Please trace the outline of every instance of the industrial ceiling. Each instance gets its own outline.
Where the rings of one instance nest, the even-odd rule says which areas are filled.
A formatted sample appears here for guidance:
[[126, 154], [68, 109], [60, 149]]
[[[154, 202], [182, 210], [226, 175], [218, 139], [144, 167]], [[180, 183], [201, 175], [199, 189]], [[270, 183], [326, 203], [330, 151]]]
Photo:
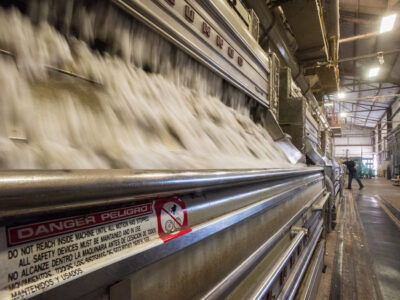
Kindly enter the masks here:
[[[340, 0], [340, 27], [339, 54], [340, 86], [340, 94], [325, 95], [325, 101], [332, 104], [326, 107], [327, 113], [329, 117], [347, 124], [365, 127], [374, 128], [392, 102], [397, 100], [400, 92], [400, 19], [399, 15], [400, 1], [376, 0]], [[382, 18], [395, 13], [398, 14], [392, 30], [381, 34], [380, 29]], [[372, 68], [380, 68], [377, 76], [367, 76]], [[384, 58], [379, 60], [379, 56]]]

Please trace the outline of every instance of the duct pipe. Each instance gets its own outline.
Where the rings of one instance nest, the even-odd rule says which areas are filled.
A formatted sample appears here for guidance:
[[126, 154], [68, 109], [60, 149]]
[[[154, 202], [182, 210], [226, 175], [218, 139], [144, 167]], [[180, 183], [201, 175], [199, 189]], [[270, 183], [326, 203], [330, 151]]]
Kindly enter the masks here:
[[330, 200], [328, 203], [328, 214], [327, 212], [328, 219], [327, 230], [328, 234], [331, 230], [332, 228], [332, 209], [334, 205], [335, 201], [335, 189], [333, 183], [330, 178], [326, 175], [325, 176], [325, 181], [327, 188], [328, 192], [330, 192]]
[[327, 8], [329, 12], [327, 15], [327, 22], [328, 24], [327, 29], [327, 33], [330, 43], [329, 45], [330, 49], [330, 60], [337, 60], [339, 55], [339, 44], [338, 42], [340, 38], [339, 12], [339, 0], [329, 0], [325, 2], [327, 6]]

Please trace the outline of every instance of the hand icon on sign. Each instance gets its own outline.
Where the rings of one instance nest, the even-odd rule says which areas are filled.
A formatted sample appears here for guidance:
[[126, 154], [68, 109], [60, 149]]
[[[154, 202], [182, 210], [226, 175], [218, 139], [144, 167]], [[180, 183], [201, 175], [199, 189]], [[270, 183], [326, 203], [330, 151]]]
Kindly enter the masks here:
[[155, 202], [154, 207], [157, 215], [158, 225], [158, 230], [160, 238], [165, 242], [191, 231], [191, 228], [187, 228], [187, 216], [186, 207], [184, 201], [178, 197], [174, 196], [169, 198], [160, 199]]

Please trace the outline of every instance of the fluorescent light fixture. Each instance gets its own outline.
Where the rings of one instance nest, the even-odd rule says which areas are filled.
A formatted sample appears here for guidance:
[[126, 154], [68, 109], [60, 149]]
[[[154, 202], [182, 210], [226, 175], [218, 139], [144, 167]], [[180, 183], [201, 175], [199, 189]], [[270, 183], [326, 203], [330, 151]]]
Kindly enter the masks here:
[[337, 95], [339, 99], [344, 99], [345, 97], [345, 93], [341, 92], [340, 91]]
[[393, 29], [394, 25], [397, 15], [398, 14], [391, 14], [393, 15], [389, 15], [382, 18], [380, 29], [380, 33], [382, 33], [390, 31]]
[[342, 117], [346, 117], [347, 115], [347, 113], [345, 112], [341, 112], [340, 115]]
[[371, 68], [368, 73], [368, 77], [373, 77], [377, 76], [380, 70], [380, 68], [378, 67], [373, 67], [375, 68]]

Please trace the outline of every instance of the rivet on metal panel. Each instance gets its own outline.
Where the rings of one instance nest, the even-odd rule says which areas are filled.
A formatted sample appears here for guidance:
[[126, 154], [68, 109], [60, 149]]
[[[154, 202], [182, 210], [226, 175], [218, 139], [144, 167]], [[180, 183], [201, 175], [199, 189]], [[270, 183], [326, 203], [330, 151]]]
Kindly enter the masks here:
[[189, 7], [191, 6], [185, 5], [185, 16], [187, 20], [193, 23], [195, 15], [195, 14], [194, 10]]
[[216, 45], [222, 49], [223, 47], [224, 40], [218, 35], [216, 37]]
[[205, 22], [203, 22], [202, 28], [202, 32], [208, 37], [210, 37], [211, 31], [211, 27]]
[[243, 64], [243, 58], [240, 56], [238, 56], [238, 62], [239, 66], [242, 66]]
[[232, 59], [234, 56], [234, 49], [232, 47], [228, 47], [228, 54]]
[[166, 0], [166, 3], [167, 1], [170, 5], [174, 6], [172, 5], [175, 5], [175, 0]]

